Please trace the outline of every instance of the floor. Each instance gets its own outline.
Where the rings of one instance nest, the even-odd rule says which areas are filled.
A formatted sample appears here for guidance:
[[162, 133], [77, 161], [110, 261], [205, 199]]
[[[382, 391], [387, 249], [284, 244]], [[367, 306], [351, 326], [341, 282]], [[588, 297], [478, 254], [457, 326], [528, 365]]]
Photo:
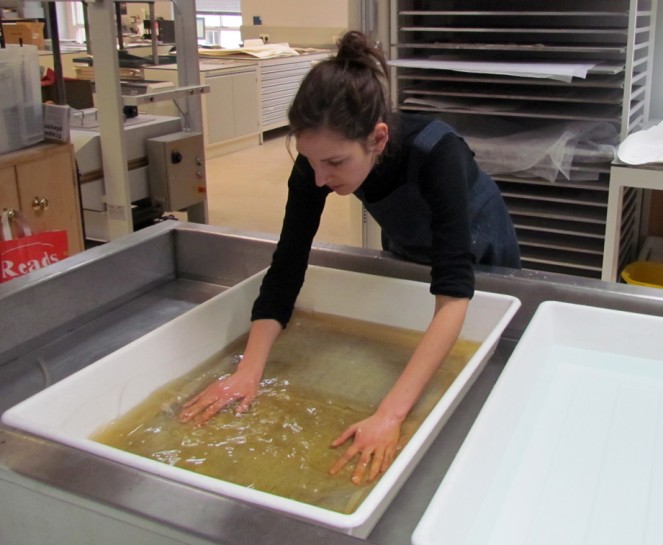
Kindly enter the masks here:
[[[209, 223], [247, 231], [274, 234], [279, 234], [287, 196], [287, 182], [293, 162], [286, 145], [286, 132], [282, 130], [266, 133], [263, 144], [211, 159], [206, 161]], [[358, 200], [353, 197], [342, 197], [332, 193], [328, 198], [320, 228], [315, 240], [319, 242], [360, 246], [362, 241], [361, 218], [361, 208]]]

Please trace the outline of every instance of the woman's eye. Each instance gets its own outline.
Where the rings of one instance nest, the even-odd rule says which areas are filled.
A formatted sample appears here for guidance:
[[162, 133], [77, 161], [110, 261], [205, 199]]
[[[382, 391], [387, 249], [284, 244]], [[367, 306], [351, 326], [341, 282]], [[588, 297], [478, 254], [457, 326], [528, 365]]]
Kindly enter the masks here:
[[343, 160], [332, 160], [328, 161], [328, 163], [330, 166], [335, 167], [340, 166], [343, 162]]

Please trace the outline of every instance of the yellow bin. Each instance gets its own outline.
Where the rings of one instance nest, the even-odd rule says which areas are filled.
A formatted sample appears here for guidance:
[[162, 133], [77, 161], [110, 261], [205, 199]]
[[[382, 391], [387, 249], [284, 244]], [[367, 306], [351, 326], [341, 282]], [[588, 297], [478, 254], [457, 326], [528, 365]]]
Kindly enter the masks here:
[[663, 288], [663, 263], [643, 261], [639, 261], [630, 264], [625, 267], [621, 274], [623, 280], [628, 284], [651, 287], [658, 288]]

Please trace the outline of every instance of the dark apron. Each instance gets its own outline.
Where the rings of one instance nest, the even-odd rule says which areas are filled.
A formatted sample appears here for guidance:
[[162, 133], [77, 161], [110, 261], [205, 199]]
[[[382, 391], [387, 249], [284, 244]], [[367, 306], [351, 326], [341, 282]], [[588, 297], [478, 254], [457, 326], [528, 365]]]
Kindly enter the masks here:
[[[430, 208], [420, 191], [418, 181], [419, 172], [432, 148], [447, 134], [454, 131], [452, 127], [440, 121], [434, 120], [419, 133], [413, 143], [407, 176], [407, 182], [378, 202], [367, 202], [361, 186], [355, 193], [368, 211], [381, 227], [383, 248], [410, 261], [426, 264], [431, 264], [432, 237]], [[471, 226], [472, 253], [476, 263], [520, 268], [520, 259], [515, 231], [498, 187], [489, 175], [478, 169], [477, 177], [469, 182], [469, 215]]]

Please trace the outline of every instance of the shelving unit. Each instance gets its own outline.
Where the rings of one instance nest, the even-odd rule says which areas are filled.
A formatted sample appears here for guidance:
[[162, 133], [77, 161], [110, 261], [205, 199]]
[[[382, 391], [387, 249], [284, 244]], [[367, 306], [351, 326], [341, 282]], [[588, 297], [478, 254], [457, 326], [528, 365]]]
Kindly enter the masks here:
[[[623, 268], [623, 248], [624, 242], [619, 238], [620, 234], [619, 226], [624, 224], [624, 219], [628, 222], [633, 222], [633, 217], [637, 217], [638, 223], [640, 219], [638, 210], [634, 208], [633, 203], [624, 197], [628, 190], [634, 188], [652, 190], [663, 190], [663, 167], [658, 164], [654, 164], [635, 166], [621, 164], [612, 166], [610, 180], [610, 195], [608, 203], [606, 236], [605, 241], [603, 260], [602, 279], [609, 281], [617, 281]], [[656, 256], [647, 256], [645, 245], [637, 254], [637, 260], [646, 260], [653, 257], [655, 262], [658, 258]], [[635, 260], [638, 248], [636, 244], [640, 241], [631, 240], [629, 246], [633, 251], [633, 256], [629, 255], [630, 261]], [[642, 256], [643, 252], [646, 257]]]
[[265, 132], [288, 125], [287, 111], [303, 79], [310, 70], [312, 65], [328, 57], [329, 53], [308, 53], [293, 57], [258, 60], [258, 74], [260, 94], [260, 130], [261, 140]]
[[[437, 116], [454, 125], [472, 144], [472, 136], [501, 136], [539, 130], [553, 130], [572, 124], [604, 124], [614, 132], [615, 143], [648, 121], [656, 0], [553, 0], [515, 0], [499, 7], [489, 0], [466, 0], [462, 4], [449, 0], [391, 0], [392, 45], [391, 49], [393, 101], [396, 109]], [[526, 268], [601, 278], [611, 160], [610, 154], [576, 150], [569, 171], [552, 179], [522, 172], [491, 173], [501, 189], [518, 233], [523, 264]], [[625, 263], [635, 254], [641, 196], [638, 189], [628, 188], [624, 194], [620, 263]], [[573, 76], [543, 75], [531, 72], [553, 72], [562, 68], [573, 68]], [[495, 63], [508, 63], [514, 72], [497, 71]]]
[[[97, 103], [104, 105], [98, 111], [102, 159], [105, 184], [109, 236], [111, 240], [132, 232], [133, 228], [131, 195], [125, 142], [117, 44], [117, 31], [115, 23], [115, 0], [98, 0], [87, 5], [87, 10], [91, 40], [91, 52], [94, 58]], [[188, 122], [188, 129], [195, 132], [203, 132], [201, 94], [204, 90], [200, 85], [196, 36], [195, 9], [195, 0], [181, 0], [174, 4], [175, 12], [176, 41], [178, 65], [178, 87], [185, 89], [181, 107]], [[205, 202], [187, 208], [189, 220], [205, 223], [207, 215]], [[201, 92], [191, 92], [196, 87]]]

